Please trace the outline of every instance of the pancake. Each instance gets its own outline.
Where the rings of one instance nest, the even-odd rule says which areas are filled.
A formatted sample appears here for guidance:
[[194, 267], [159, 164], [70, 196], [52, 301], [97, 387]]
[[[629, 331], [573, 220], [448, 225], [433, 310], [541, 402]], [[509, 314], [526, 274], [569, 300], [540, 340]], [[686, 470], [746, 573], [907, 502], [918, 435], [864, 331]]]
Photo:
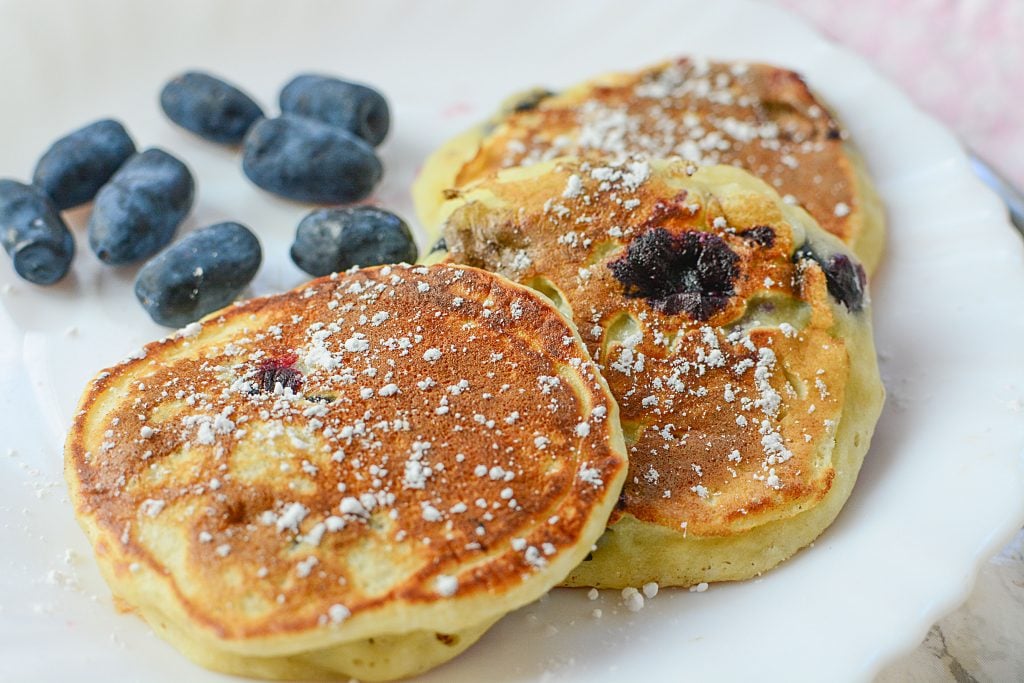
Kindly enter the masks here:
[[87, 387], [66, 443], [65, 471], [77, 517], [92, 543], [100, 567], [120, 605], [139, 614], [184, 654], [206, 667], [228, 673], [286, 679], [354, 677], [379, 681], [415, 674], [457, 655], [504, 614], [537, 598], [563, 579], [585, 556], [604, 529], [626, 474], [626, 458], [615, 403], [574, 328], [543, 296], [494, 275], [463, 266], [399, 266], [358, 270], [319, 279], [286, 294], [253, 300], [219, 311], [98, 375]]
[[566, 584], [621, 588], [651, 582], [684, 586], [713, 581], [745, 579], [771, 568], [811, 542], [834, 518], [852, 489], [882, 406], [883, 395], [872, 338], [870, 304], [863, 270], [840, 242], [820, 228], [804, 210], [786, 204], [768, 185], [731, 165], [697, 168], [680, 160], [633, 160], [617, 165], [598, 159], [565, 158], [505, 170], [465, 188], [444, 206], [444, 236], [450, 261], [488, 269], [540, 290], [573, 317], [618, 402], [630, 460], [630, 472], [615, 514], [595, 553], [568, 577]]
[[446, 190], [460, 187], [502, 168], [530, 164], [564, 155], [601, 154], [617, 161], [640, 154], [656, 158], [680, 157], [701, 165], [724, 164], [741, 166], [772, 185], [788, 202], [801, 204], [826, 230], [850, 245], [870, 273], [876, 267], [884, 247], [884, 215], [861, 159], [842, 126], [796, 72], [769, 65], [720, 62], [682, 58], [634, 72], [609, 74], [548, 97], [536, 89], [506, 103], [492, 119], [446, 143], [428, 159], [413, 190], [418, 214], [425, 227], [436, 229], [439, 208]]

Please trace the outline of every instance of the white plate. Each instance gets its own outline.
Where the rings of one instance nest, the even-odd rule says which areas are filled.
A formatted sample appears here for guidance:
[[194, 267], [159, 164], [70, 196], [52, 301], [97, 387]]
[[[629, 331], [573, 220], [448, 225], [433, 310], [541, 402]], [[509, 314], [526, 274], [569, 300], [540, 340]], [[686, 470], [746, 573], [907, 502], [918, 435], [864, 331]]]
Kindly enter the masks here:
[[[834, 105], [861, 145], [887, 205], [891, 236], [886, 260], [874, 284], [877, 338], [890, 397], [860, 482], [837, 523], [809, 550], [757, 581], [713, 586], [704, 594], [665, 590], [636, 615], [625, 611], [611, 591], [591, 603], [582, 591], [562, 591], [505, 619], [464, 656], [426, 677], [435, 681], [524, 680], [818, 680], [862, 680], [923, 637], [929, 625], [965, 597], [978, 566], [1024, 519], [1024, 420], [1020, 413], [1024, 359], [1024, 254], [998, 203], [971, 175], [955, 139], [870, 69], [776, 8], [741, 2], [564, 2], [466, 3], [210, 2], [0, 2], [0, 176], [28, 176], [36, 157], [56, 136], [103, 115], [123, 119], [141, 146], [161, 145], [185, 158], [198, 177], [198, 200], [185, 229], [229, 218], [244, 221], [259, 233], [267, 256], [251, 293], [281, 291], [305, 279], [286, 256], [295, 224], [308, 207], [276, 200], [247, 183], [240, 172], [238, 153], [199, 141], [164, 121], [155, 101], [165, 79], [189, 67], [208, 68], [241, 84], [272, 110], [278, 87], [300, 69], [342, 74], [378, 85], [393, 103], [395, 127], [382, 152], [388, 174], [375, 199], [411, 217], [409, 185], [424, 156], [443, 139], [487, 113], [506, 94], [534, 84], [565, 85], [608, 69], [631, 68], [682, 53], [767, 60], [795, 67]], [[165, 331], [151, 323], [131, 295], [132, 270], [103, 268], [85, 246], [81, 210], [72, 216], [80, 249], [71, 277], [46, 291], [19, 281], [0, 256], [0, 679], [14, 681], [115, 680], [180, 681], [229, 680], [191, 666], [136, 619], [117, 615], [68, 506], [60, 474], [62, 438], [79, 392], [90, 375]]]

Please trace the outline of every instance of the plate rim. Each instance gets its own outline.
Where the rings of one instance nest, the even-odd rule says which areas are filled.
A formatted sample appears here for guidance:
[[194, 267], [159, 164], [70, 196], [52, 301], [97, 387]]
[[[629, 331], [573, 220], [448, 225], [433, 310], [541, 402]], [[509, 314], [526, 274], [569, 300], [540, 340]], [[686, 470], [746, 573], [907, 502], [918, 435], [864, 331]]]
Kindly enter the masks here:
[[[812, 36], [829, 53], [869, 77], [868, 81], [873, 85], [879, 84], [887, 90], [887, 95], [897, 108], [910, 112], [910, 118], [924, 122], [926, 131], [944, 147], [953, 149], [949, 167], [945, 170], [949, 177], [959, 177], [964, 184], [962, 202], [979, 206], [985, 215], [981, 222], [989, 223], [994, 234], [999, 228], [1009, 231], [1004, 237], [1013, 238], [1017, 236], [1007, 217], [988, 215], [999, 202], [997, 197], [974, 176], [970, 169], [965, 150], [950, 130], [930, 114], [922, 109], [864, 58], [822, 34], [806, 20], [787, 9], [750, 0], [729, 0], [719, 5], [734, 10], [773, 14], [778, 22], [789, 25], [792, 29]], [[958, 581], [948, 580], [951, 589], [943, 596], [935, 596], [918, 614], [917, 629], [892, 639], [898, 641], [898, 645], [878, 649], [864, 667], [864, 674], [874, 676], [887, 664], [917, 646], [934, 623], [966, 599], [984, 562], [1009, 540], [1024, 521], [1024, 500], [1015, 511], [1008, 511], [1001, 523], [992, 525], [980, 546], [981, 550], [962, 562], [965, 575]], [[0, 313], [0, 334], [18, 334], [15, 324], [4, 308]], [[0, 355], [0, 365], [9, 379], [21, 358]], [[1024, 473], [1024, 447], [1013, 455]], [[0, 4], [0, 11], [15, 6], [4, 0]], [[1018, 259], [1023, 252], [1018, 240], [1016, 246]], [[886, 260], [882, 260], [882, 273], [887, 267]], [[1024, 475], [1018, 472], [1018, 477], [1024, 484]], [[0, 613], [0, 623], [5, 620], [4, 614]], [[1013, 245], [1007, 238], [1003, 245]], [[690, 2], [684, 4], [692, 6], [700, 3]], [[0, 379], [0, 387], [6, 383]]]

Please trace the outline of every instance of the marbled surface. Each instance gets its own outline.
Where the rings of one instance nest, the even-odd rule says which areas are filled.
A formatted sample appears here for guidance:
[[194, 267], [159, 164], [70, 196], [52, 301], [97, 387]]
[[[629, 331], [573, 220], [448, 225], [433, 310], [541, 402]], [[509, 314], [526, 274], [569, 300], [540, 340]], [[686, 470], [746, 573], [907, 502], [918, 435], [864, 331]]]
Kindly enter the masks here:
[[1008, 682], [1024, 680], [1024, 531], [1021, 531], [1003, 551], [984, 565], [977, 578], [973, 592], [966, 603], [932, 627], [923, 643], [913, 652], [886, 668], [878, 678], [876, 683], [933, 683]]

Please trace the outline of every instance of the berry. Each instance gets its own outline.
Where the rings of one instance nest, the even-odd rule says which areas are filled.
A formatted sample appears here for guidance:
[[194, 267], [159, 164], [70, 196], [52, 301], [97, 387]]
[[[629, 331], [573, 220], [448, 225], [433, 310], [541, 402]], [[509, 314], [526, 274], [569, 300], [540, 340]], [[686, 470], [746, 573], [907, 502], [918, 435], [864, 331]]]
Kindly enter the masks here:
[[414, 263], [419, 253], [409, 227], [400, 217], [369, 205], [350, 208], [320, 209], [309, 214], [300, 222], [290, 254], [293, 260], [304, 271], [315, 276], [344, 271], [354, 266], [370, 266], [401, 262]]
[[812, 260], [820, 266], [825, 275], [828, 292], [835, 299], [849, 310], [855, 312], [862, 310], [865, 301], [867, 279], [863, 267], [845, 254], [837, 253], [825, 258], [818, 254], [810, 245], [806, 244], [794, 254], [794, 260]]
[[99, 190], [136, 151], [134, 143], [121, 123], [110, 119], [104, 119], [90, 124], [67, 135], [54, 142], [38, 161], [33, 174], [33, 184], [47, 193], [58, 210], [66, 210], [91, 201]]
[[312, 74], [303, 74], [294, 78], [282, 89], [279, 99], [282, 112], [307, 117], [348, 131], [375, 147], [380, 144], [387, 134], [390, 126], [390, 115], [388, 103], [380, 93], [367, 86], [330, 77]]
[[98, 193], [88, 227], [89, 246], [103, 262], [113, 265], [120, 265], [137, 261], [155, 253], [171, 241], [176, 230], [191, 208], [194, 196], [194, 181], [188, 169], [180, 160], [157, 148], [151, 148], [130, 158]]
[[297, 358], [293, 353], [278, 357], [269, 359], [261, 364], [257, 371], [255, 385], [251, 393], [274, 393], [277, 385], [281, 385], [282, 389], [288, 389], [295, 393], [301, 388], [303, 377], [302, 373], [294, 367]]
[[739, 236], [761, 246], [769, 248], [774, 245], [776, 236], [774, 229], [771, 226], [761, 225], [746, 230], [739, 233]]
[[0, 180], [0, 241], [7, 253], [11, 256], [16, 273], [24, 279], [39, 285], [53, 284], [63, 278], [69, 270], [75, 249], [73, 237], [46, 193], [37, 187], [10, 180]]
[[704, 321], [725, 307], [730, 297], [735, 293], [734, 283], [739, 273], [738, 265], [739, 259], [722, 238], [713, 233], [694, 231], [673, 234], [662, 228], [651, 228], [630, 242], [625, 255], [608, 265], [613, 274], [625, 287], [625, 296], [633, 298], [646, 298], [653, 308], [670, 315], [685, 312], [696, 320]]
[[262, 120], [252, 127], [244, 140], [243, 170], [252, 182], [268, 191], [293, 200], [327, 204], [350, 203], [368, 197], [381, 178], [383, 169], [372, 147], [348, 132], [313, 120], [291, 115], [284, 115], [278, 118]]
[[135, 295], [155, 322], [170, 327], [181, 327], [229, 304], [253, 279], [262, 261], [261, 247], [255, 235], [243, 225], [231, 222], [224, 222], [194, 231], [146, 263], [140, 270], [135, 282]]
[[511, 97], [503, 106], [512, 112], [523, 112], [535, 110], [544, 100], [556, 95], [553, 91], [543, 88], [534, 88]]
[[187, 72], [166, 83], [160, 95], [160, 104], [167, 117], [182, 127], [212, 142], [234, 145], [240, 143], [253, 123], [263, 116], [263, 111], [254, 100], [237, 88], [224, 81], [209, 74], [200, 72]]

